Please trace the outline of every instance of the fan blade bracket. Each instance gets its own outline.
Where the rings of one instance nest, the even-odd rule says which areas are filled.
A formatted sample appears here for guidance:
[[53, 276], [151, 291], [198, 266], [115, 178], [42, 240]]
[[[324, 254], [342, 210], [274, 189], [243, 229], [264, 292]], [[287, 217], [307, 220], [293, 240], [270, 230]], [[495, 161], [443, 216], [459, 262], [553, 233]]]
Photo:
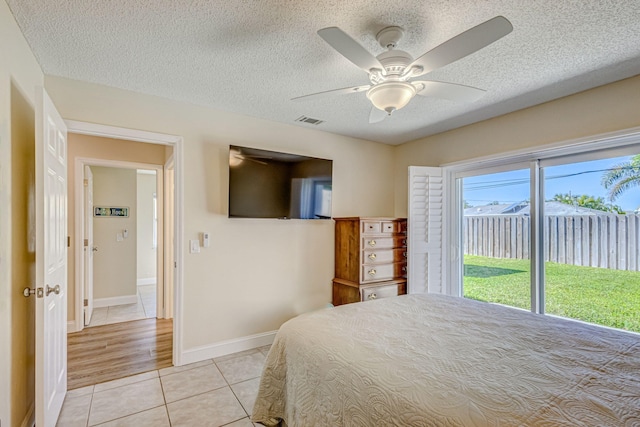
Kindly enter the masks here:
[[423, 74], [424, 67], [417, 65], [412, 65], [414, 66], [407, 67], [403, 73], [400, 77], [402, 79], [406, 80], [419, 75]]

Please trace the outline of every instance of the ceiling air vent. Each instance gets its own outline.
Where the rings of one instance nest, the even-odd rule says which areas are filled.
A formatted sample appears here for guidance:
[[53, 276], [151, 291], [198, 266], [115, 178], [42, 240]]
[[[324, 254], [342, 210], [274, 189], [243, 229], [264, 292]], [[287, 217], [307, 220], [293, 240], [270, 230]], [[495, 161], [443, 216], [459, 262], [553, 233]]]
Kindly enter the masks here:
[[318, 125], [325, 122], [323, 120], [312, 118], [305, 116], [300, 116], [300, 117], [295, 120], [295, 121], [305, 123], [316, 125]]

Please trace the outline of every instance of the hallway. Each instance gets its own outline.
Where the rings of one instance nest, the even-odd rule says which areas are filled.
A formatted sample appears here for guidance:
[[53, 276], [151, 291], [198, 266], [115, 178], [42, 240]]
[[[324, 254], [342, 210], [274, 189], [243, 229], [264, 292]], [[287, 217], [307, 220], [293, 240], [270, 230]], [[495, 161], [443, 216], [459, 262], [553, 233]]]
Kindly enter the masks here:
[[85, 328], [82, 332], [68, 334], [68, 361], [67, 374], [69, 390], [113, 380], [145, 372], [172, 366], [172, 355], [173, 323], [171, 319], [157, 319], [153, 318]]

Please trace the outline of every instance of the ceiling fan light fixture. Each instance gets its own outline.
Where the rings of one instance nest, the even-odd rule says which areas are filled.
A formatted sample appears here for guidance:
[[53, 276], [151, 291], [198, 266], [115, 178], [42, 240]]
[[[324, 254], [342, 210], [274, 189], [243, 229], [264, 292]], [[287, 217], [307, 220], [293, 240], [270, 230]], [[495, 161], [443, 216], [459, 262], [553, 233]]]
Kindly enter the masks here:
[[374, 86], [367, 91], [366, 95], [375, 107], [390, 114], [394, 111], [398, 110], [406, 106], [409, 102], [416, 94], [416, 89], [412, 84], [404, 82], [385, 82]]

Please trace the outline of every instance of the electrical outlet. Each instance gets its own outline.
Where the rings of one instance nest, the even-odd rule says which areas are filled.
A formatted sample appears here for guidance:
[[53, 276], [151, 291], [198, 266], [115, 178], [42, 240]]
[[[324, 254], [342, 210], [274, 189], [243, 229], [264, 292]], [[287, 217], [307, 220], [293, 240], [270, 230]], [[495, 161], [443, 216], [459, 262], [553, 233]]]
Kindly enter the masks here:
[[200, 253], [200, 243], [198, 239], [194, 239], [196, 240], [190, 240], [190, 253]]

